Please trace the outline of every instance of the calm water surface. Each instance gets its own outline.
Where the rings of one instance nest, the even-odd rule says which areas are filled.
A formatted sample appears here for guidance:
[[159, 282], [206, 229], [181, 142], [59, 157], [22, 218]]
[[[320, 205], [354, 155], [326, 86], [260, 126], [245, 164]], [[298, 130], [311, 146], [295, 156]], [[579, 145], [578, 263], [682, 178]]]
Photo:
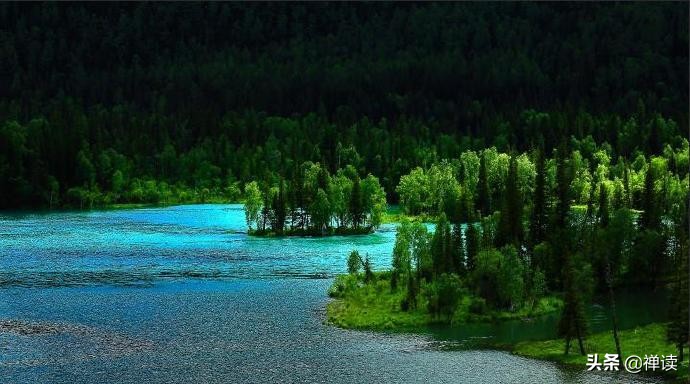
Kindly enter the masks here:
[[[323, 323], [326, 291], [334, 275], [344, 272], [348, 253], [355, 248], [370, 255], [376, 269], [388, 268], [395, 234], [393, 226], [385, 226], [373, 235], [347, 237], [268, 239], [246, 237], [243, 211], [240, 205], [201, 205], [131, 210], [37, 214], [17, 213], [0, 215], [0, 378], [2, 383], [119, 383], [330, 382], [347, 383], [396, 382], [501, 383], [583, 383], [646, 382], [641, 377], [600, 375], [563, 369], [553, 364], [516, 357], [504, 352], [475, 348], [485, 337], [510, 342], [528, 337], [551, 337], [554, 318], [540, 319], [530, 323], [515, 322], [498, 325], [474, 325], [452, 330], [438, 329], [420, 330], [420, 334], [382, 334], [342, 330]], [[621, 306], [631, 318], [653, 321], [660, 311], [633, 303]], [[606, 310], [592, 307], [593, 328], [607, 326]]]

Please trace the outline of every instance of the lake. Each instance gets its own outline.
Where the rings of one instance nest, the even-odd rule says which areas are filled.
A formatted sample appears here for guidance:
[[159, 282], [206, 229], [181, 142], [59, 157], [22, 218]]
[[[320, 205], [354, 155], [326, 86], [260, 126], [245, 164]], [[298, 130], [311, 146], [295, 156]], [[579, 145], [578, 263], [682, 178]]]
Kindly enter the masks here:
[[[3, 383], [183, 383], [329, 382], [346, 383], [396, 382], [471, 383], [578, 383], [655, 382], [638, 376], [596, 374], [561, 368], [554, 364], [517, 357], [505, 352], [483, 348], [473, 341], [489, 338], [509, 342], [530, 337], [552, 337], [554, 317], [495, 325], [469, 325], [454, 329], [423, 329], [417, 334], [388, 334], [344, 330], [325, 324], [326, 291], [334, 275], [345, 272], [347, 255], [353, 248], [371, 257], [375, 269], [388, 269], [395, 235], [394, 225], [385, 225], [372, 235], [322, 238], [248, 238], [241, 205], [212, 205], [208, 204], [144, 209], [46, 213], [17, 212], [0, 214], [0, 377]], [[639, 305], [640, 297], [620, 301], [624, 327], [659, 319], [658, 307]], [[607, 310], [595, 305], [590, 309], [594, 329], [608, 327]]]

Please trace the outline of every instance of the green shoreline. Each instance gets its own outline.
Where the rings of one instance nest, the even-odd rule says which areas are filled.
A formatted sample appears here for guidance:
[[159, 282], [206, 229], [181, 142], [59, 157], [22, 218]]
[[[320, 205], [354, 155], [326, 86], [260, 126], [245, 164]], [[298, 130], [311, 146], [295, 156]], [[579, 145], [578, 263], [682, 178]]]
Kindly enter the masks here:
[[[420, 329], [431, 326], [457, 327], [464, 324], [497, 322], [511, 320], [526, 319], [551, 314], [560, 310], [563, 304], [559, 297], [550, 296], [542, 298], [528, 310], [523, 309], [512, 312], [494, 310], [482, 315], [473, 314], [468, 311], [471, 298], [467, 296], [463, 297], [451, 319], [434, 317], [423, 309], [423, 303], [415, 310], [403, 311], [400, 307], [400, 301], [405, 296], [404, 292], [391, 290], [388, 281], [388, 272], [374, 272], [375, 278], [371, 283], [347, 288], [338, 287], [348, 283], [349, 275], [338, 275], [327, 293], [332, 298], [326, 305], [326, 323], [340, 328], [363, 331], [384, 332], [418, 333]], [[488, 344], [489, 348], [504, 350], [521, 357], [554, 362], [565, 367], [586, 370], [587, 356], [578, 354], [577, 348], [571, 348], [570, 354], [564, 355], [564, 341], [560, 339], [524, 341], [511, 344], [502, 343]], [[677, 355], [677, 348], [666, 340], [666, 323], [652, 323], [632, 329], [619, 331], [623, 356], [637, 355], [644, 358], [645, 354], [652, 355]], [[616, 350], [610, 330], [590, 335], [585, 340], [585, 349], [587, 353], [598, 353], [601, 363], [605, 353], [615, 353]], [[688, 381], [688, 358], [676, 370], [678, 371], [641, 373], [646, 376], [662, 378], [669, 381], [679, 383]], [[622, 364], [620, 370], [624, 371]]]
[[[619, 331], [619, 336], [621, 340], [621, 351], [623, 355], [620, 370], [624, 370], [622, 365], [626, 357], [636, 355], [644, 359], [645, 355], [658, 355], [660, 359], [664, 356], [673, 355], [678, 357], [677, 348], [666, 340], [666, 324], [660, 323], [652, 323], [632, 329]], [[507, 349], [512, 353], [522, 357], [555, 362], [563, 366], [581, 369], [585, 369], [588, 356], [577, 353], [576, 348], [572, 349], [570, 354], [564, 355], [564, 341], [560, 339], [550, 339], [550, 340], [518, 342]], [[599, 362], [603, 362], [604, 354], [609, 353], [615, 353], [616, 349], [610, 330], [589, 335], [584, 342], [586, 353], [599, 353]], [[679, 383], [688, 381], [688, 358], [678, 366], [677, 371], [662, 372], [658, 369], [654, 372], [643, 372], [642, 375], [659, 377]]]
[[499, 310], [476, 311], [472, 306], [474, 296], [468, 294], [463, 296], [452, 316], [433, 316], [425, 310], [426, 304], [422, 298], [419, 306], [415, 309], [402, 310], [400, 304], [406, 294], [401, 290], [391, 290], [389, 279], [390, 272], [374, 272], [374, 280], [371, 284], [357, 285], [351, 281], [354, 277], [347, 275], [341, 275], [336, 278], [328, 293], [334, 299], [326, 305], [327, 322], [342, 328], [351, 329], [381, 331], [399, 331], [412, 330], [427, 326], [440, 325], [458, 326], [462, 324], [524, 319], [528, 319], [553, 313], [559, 311], [563, 305], [562, 300], [555, 296], [544, 297], [537, 300], [528, 308], [522, 308], [515, 311]]

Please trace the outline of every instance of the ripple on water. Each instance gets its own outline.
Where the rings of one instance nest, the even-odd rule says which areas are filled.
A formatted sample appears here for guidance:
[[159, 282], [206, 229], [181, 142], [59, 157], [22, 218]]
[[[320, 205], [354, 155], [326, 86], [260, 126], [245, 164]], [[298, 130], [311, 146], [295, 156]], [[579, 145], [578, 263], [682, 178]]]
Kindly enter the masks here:
[[402, 383], [584, 383], [645, 382], [644, 378], [589, 374], [579, 371], [564, 370], [551, 363], [525, 359], [499, 351], [458, 349], [459, 342], [442, 342], [429, 335], [383, 334], [342, 330], [324, 324], [325, 294], [334, 274], [344, 272], [348, 253], [355, 248], [370, 256], [376, 269], [388, 268], [394, 239], [392, 224], [369, 236], [316, 238], [263, 239], [246, 237], [241, 206], [207, 205], [119, 211], [0, 215], [0, 268], [0, 354], [0, 377], [3, 383], [202, 383], [312, 382], [357, 383], [387, 382]]

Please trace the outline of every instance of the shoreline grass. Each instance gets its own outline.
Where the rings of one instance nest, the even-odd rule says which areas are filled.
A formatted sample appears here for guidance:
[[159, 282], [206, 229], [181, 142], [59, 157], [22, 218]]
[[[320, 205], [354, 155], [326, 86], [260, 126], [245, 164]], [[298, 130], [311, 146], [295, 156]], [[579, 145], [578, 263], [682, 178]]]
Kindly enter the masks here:
[[[667, 356], [671, 354], [678, 356], [678, 352], [675, 346], [666, 340], [666, 324], [658, 323], [654, 323], [632, 329], [619, 331], [622, 354], [621, 365], [627, 356], [636, 355], [642, 357], [649, 355]], [[518, 343], [511, 347], [511, 352], [516, 355], [534, 359], [552, 361], [565, 366], [581, 369], [585, 369], [588, 356], [579, 354], [576, 341], [571, 347], [569, 355], [564, 355], [564, 342], [561, 338], [541, 341], [526, 341]], [[612, 335], [610, 331], [589, 335], [584, 344], [586, 353], [593, 354], [598, 352], [601, 363], [603, 360], [603, 355], [607, 353], [615, 353], [616, 349]], [[688, 360], [686, 352], [685, 362], [679, 365], [677, 371], [661, 372], [648, 372], [645, 374], [662, 377], [680, 382], [688, 382]]]
[[404, 310], [400, 307], [406, 293], [402, 289], [392, 290], [390, 284], [390, 272], [374, 272], [373, 282], [362, 284], [354, 275], [339, 275], [329, 290], [329, 296], [335, 299], [328, 303], [326, 309], [327, 319], [329, 323], [342, 328], [351, 329], [381, 331], [410, 331], [431, 325], [442, 325], [457, 326], [467, 323], [492, 322], [530, 318], [553, 313], [561, 309], [564, 304], [560, 298], [553, 296], [537, 299], [531, 306], [518, 309], [514, 311], [477, 309], [474, 295], [467, 293], [462, 296], [452, 316], [448, 317], [435, 317], [428, 313], [426, 300], [420, 295], [417, 308]]

